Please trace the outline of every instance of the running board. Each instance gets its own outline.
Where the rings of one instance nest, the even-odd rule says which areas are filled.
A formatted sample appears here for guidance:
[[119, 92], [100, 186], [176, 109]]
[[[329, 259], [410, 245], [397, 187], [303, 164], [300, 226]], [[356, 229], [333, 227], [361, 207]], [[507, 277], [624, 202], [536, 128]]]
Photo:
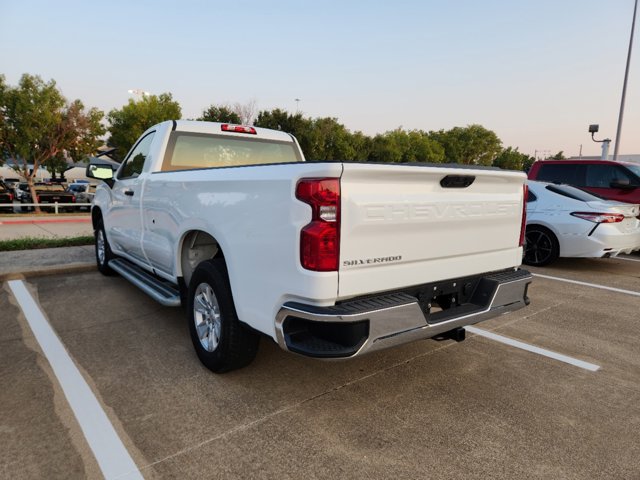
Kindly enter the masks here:
[[120, 258], [109, 260], [108, 266], [140, 289], [162, 305], [175, 307], [181, 305], [180, 293], [177, 289], [162, 281], [127, 260]]

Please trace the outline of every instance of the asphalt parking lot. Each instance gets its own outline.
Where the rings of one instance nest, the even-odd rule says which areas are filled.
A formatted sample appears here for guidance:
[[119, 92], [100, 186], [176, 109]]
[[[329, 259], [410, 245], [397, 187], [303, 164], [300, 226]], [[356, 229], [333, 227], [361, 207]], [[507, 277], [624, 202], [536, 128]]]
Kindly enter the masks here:
[[14, 291], [22, 284], [35, 300], [75, 365], [86, 382], [133, 463], [133, 469], [112, 459], [116, 478], [398, 478], [640, 479], [640, 256], [613, 259], [563, 259], [550, 267], [530, 270], [538, 275], [530, 289], [530, 307], [481, 324], [477, 328], [564, 356], [558, 359], [469, 332], [464, 342], [426, 340], [344, 362], [320, 362], [281, 351], [274, 343], [263, 339], [256, 361], [246, 369], [218, 376], [201, 367], [190, 344], [184, 310], [162, 307], [119, 277], [106, 278], [95, 272], [37, 277], [4, 283], [0, 298], [0, 478], [102, 478], [104, 470], [95, 454], [111, 447], [90, 441], [86, 425], [78, 420], [50, 362], [36, 338]]

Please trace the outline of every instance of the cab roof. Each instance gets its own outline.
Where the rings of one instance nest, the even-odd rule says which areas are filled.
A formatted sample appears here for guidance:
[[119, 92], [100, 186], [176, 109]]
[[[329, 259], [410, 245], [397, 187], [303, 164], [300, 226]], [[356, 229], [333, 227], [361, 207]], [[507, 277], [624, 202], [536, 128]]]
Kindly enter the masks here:
[[234, 136], [235, 137], [252, 137], [257, 139], [272, 140], [290, 142], [294, 141], [292, 136], [285, 132], [258, 127], [246, 126], [256, 132], [251, 133], [223, 130], [223, 125], [235, 126], [235, 124], [216, 122], [212, 122], [184, 120], [175, 121], [174, 131], [185, 132], [210, 134]]

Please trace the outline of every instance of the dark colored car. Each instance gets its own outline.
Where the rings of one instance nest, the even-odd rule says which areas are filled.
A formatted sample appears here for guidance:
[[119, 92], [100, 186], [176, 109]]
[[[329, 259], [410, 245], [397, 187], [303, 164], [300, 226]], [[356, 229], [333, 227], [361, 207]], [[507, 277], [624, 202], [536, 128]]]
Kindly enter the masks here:
[[605, 160], [547, 160], [543, 161], [536, 161], [532, 166], [528, 174], [530, 180], [571, 185], [585, 190], [605, 199], [629, 203], [640, 204], [640, 164]]
[[[14, 194], [10, 190], [10, 189], [6, 187], [4, 183], [0, 183], [0, 204], [13, 204]], [[4, 211], [13, 212], [13, 206], [9, 207], [0, 207]]]
[[[42, 207], [51, 207], [56, 203], [60, 204], [63, 203], [76, 204], [76, 198], [74, 194], [65, 191], [65, 189], [61, 184], [39, 183], [35, 183], [35, 192], [37, 196], [37, 202]], [[29, 192], [27, 187], [25, 194], [20, 199], [21, 203], [33, 203], [30, 192]], [[72, 206], [60, 207], [60, 210], [68, 211], [72, 211], [76, 208]], [[32, 210], [33, 206], [26, 209]]]

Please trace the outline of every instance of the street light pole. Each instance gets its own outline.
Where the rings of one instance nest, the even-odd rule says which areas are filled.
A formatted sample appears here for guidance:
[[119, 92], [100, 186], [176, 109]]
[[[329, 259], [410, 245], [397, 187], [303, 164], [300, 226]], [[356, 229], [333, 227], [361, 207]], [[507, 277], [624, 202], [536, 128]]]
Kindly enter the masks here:
[[638, 0], [635, 0], [633, 17], [627, 59], [624, 79], [621, 102], [616, 135], [613, 159], [615, 161], [617, 160], [619, 148], [621, 132], [625, 102], [627, 85], [632, 49], [635, 25]]

